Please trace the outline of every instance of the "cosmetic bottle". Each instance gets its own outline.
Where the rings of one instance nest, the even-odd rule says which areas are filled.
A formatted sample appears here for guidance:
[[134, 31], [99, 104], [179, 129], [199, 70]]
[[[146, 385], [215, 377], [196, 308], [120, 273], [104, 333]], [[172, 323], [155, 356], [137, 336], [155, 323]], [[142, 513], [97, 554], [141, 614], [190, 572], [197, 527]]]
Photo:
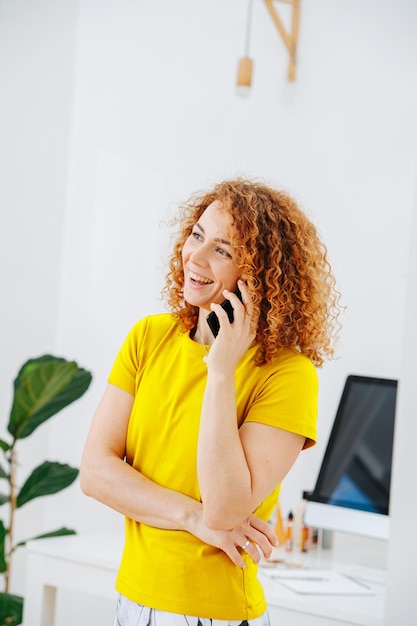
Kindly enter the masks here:
[[290, 511], [288, 515], [287, 522], [285, 538], [285, 550], [288, 551], [292, 551], [293, 549], [294, 544], [293, 529], [293, 519], [294, 517], [292, 512]]

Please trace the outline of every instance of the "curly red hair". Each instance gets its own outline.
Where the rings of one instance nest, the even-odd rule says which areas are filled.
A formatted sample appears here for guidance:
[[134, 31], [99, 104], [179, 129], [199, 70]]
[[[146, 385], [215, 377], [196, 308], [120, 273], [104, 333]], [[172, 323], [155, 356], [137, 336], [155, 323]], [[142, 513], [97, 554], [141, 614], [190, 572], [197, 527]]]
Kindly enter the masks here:
[[247, 284], [249, 293], [259, 315], [256, 338], [258, 349], [255, 361], [259, 365], [272, 361], [282, 347], [293, 347], [311, 359], [316, 366], [321, 366], [325, 358], [332, 358], [334, 354], [333, 341], [337, 333], [340, 295], [335, 286], [335, 280], [327, 256], [327, 249], [320, 239], [315, 227], [291, 197], [260, 182], [243, 179], [220, 182], [210, 191], [194, 195], [180, 210], [179, 217], [173, 222], [180, 225], [169, 262], [169, 268], [163, 293], [174, 317], [183, 332], [191, 331], [197, 324], [198, 308], [187, 303], [183, 298], [184, 278], [181, 253], [184, 244], [201, 215], [212, 202], [220, 201], [222, 210], [228, 213], [232, 219], [230, 238], [236, 263], [240, 270], [240, 276]]

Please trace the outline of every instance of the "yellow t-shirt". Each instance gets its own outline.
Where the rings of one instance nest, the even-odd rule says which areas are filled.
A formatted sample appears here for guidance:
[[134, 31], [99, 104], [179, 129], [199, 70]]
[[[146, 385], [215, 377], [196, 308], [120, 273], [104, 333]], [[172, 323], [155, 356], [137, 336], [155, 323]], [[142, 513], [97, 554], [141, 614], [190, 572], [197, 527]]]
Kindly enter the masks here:
[[[160, 314], [144, 318], [132, 328], [116, 359], [108, 381], [135, 396], [127, 434], [126, 461], [156, 483], [185, 494], [200, 501], [196, 462], [199, 421], [207, 373], [206, 365], [203, 361], [206, 347], [191, 340], [187, 333], [181, 333], [170, 314]], [[171, 612], [227, 620], [255, 619], [267, 609], [262, 588], [257, 578], [257, 568], [248, 556], [245, 570], [235, 566], [221, 550], [207, 544], [185, 531], [162, 530], [126, 518], [126, 539], [116, 585], [118, 591], [133, 601], [154, 608]], [[305, 448], [315, 443], [318, 387], [316, 371], [310, 360], [293, 349], [285, 349], [274, 362], [258, 367], [253, 362], [256, 347], [251, 347], [239, 363], [235, 375], [238, 422], [250, 421], [271, 425], [306, 436]], [[279, 485], [255, 512], [265, 520], [269, 520], [278, 498]]]

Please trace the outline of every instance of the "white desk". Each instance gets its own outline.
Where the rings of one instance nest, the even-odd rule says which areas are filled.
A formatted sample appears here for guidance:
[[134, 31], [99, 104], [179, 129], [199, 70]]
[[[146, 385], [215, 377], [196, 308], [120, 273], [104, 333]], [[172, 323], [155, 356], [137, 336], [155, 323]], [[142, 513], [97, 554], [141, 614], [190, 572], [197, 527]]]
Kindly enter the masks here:
[[[89, 593], [101, 597], [114, 598], [116, 603], [115, 578], [121, 554], [123, 538], [116, 534], [96, 534], [94, 535], [79, 535], [28, 542], [27, 549], [27, 578], [25, 594], [23, 626], [55, 626], [55, 611], [56, 593], [60, 588]], [[384, 606], [384, 588], [380, 585], [375, 587], [377, 593], [373, 596], [303, 596], [290, 592], [263, 574], [261, 569], [260, 576], [266, 592], [271, 620], [271, 626], [278, 626], [282, 624], [289, 626], [341, 626], [345, 625], [382, 626]], [[291, 554], [290, 559], [301, 560], [315, 567], [336, 566], [332, 552], [327, 550], [314, 554]]]
[[55, 626], [55, 608], [57, 591], [61, 588], [88, 593], [101, 597], [113, 598], [116, 604], [115, 580], [123, 544], [123, 537], [116, 534], [75, 535], [27, 542], [27, 566], [23, 621], [22, 626]]
[[[367, 583], [375, 595], [307, 595], [295, 593], [272, 579], [260, 568], [259, 576], [263, 585], [268, 603], [271, 622], [271, 626], [285, 625], [286, 626], [341, 626], [345, 625], [365, 626], [383, 626], [384, 620], [385, 586]], [[289, 556], [289, 560], [299, 563], [306, 567], [340, 570], [345, 565], [355, 563], [358, 559], [350, 560], [347, 555], [345, 559], [331, 550], [320, 550], [306, 554], [295, 552]], [[286, 558], [285, 552], [281, 550], [276, 555], [282, 558]], [[370, 560], [369, 565], [378, 565]]]

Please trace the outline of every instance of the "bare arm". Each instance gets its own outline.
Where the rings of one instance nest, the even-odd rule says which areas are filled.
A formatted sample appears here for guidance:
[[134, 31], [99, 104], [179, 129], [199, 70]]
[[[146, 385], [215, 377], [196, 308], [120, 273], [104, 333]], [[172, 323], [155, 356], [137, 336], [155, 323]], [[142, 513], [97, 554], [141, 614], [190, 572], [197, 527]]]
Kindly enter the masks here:
[[[230, 325], [222, 308], [218, 305], [213, 306], [220, 320], [221, 328], [208, 357], [208, 375], [201, 416], [198, 452], [198, 474], [203, 503], [203, 516], [208, 526], [215, 529], [233, 528], [238, 521], [248, 517], [262, 501], [283, 479], [297, 458], [305, 440], [303, 436], [262, 424], [246, 423], [239, 429], [237, 423], [234, 373], [240, 359], [254, 339], [250, 316], [234, 294], [230, 294], [230, 299], [235, 310], [235, 322]], [[241, 288], [244, 302], [248, 302], [244, 284]]]
[[[244, 562], [238, 548], [248, 539], [257, 543], [265, 555], [269, 555], [276, 540], [274, 533], [266, 523], [254, 517], [243, 522], [241, 520], [231, 532], [216, 531], [207, 527], [203, 519], [203, 508], [200, 502], [183, 494], [158, 485], [150, 480], [124, 461], [125, 453], [125, 444], [128, 424], [134, 396], [112, 385], [108, 385], [94, 415], [81, 460], [80, 481], [82, 491], [87, 495], [94, 498], [131, 519], [156, 527], [169, 530], [184, 530], [198, 537], [204, 542], [222, 549], [237, 566], [244, 567]], [[255, 561], [259, 560], [259, 554], [252, 550], [247, 550]]]

